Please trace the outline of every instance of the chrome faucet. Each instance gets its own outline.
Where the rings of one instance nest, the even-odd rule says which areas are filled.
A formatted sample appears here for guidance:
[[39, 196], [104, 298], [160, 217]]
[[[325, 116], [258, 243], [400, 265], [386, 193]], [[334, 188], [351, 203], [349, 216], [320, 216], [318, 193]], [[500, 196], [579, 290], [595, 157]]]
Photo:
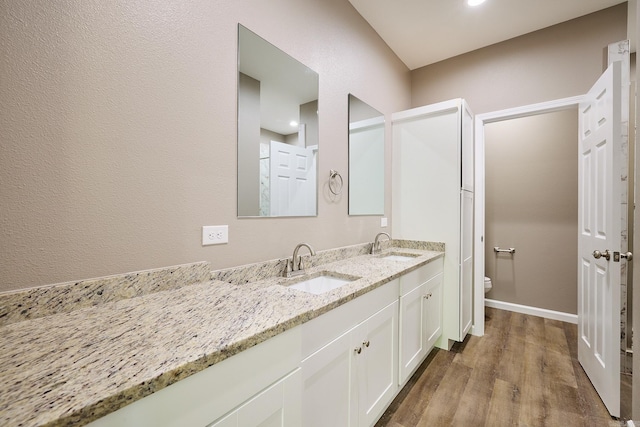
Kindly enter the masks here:
[[375, 253], [380, 251], [380, 242], [379, 240], [381, 236], [386, 236], [388, 240], [392, 240], [389, 234], [385, 232], [381, 232], [376, 235], [374, 242], [371, 249], [371, 254], [375, 254]]
[[295, 247], [292, 258], [287, 260], [287, 264], [285, 270], [285, 276], [288, 277], [304, 274], [305, 267], [301, 256], [298, 255], [299, 250], [303, 247], [308, 248], [311, 256], [315, 255], [314, 249], [309, 245], [305, 243], [300, 243]]

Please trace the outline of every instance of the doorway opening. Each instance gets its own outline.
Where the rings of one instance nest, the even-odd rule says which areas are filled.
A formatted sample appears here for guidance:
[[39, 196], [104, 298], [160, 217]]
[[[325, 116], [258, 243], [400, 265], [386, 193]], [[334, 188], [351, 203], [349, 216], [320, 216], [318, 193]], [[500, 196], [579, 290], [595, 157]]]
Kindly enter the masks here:
[[[541, 308], [556, 312], [558, 319], [577, 324], [578, 293], [576, 261], [577, 257], [576, 232], [578, 224], [578, 112], [576, 107], [559, 111], [494, 122], [485, 125], [485, 275], [494, 282], [491, 291], [485, 295], [485, 305], [497, 308], [508, 308], [512, 304]], [[514, 248], [514, 253], [504, 252], [496, 248]]]
[[[476, 150], [476, 195], [475, 218], [474, 249], [476, 260], [474, 271], [474, 283], [483, 283], [485, 273], [484, 269], [486, 257], [495, 255], [485, 253], [486, 238], [485, 219], [485, 199], [486, 195], [485, 178], [486, 167], [485, 160], [485, 125], [498, 122], [519, 118], [576, 109], [585, 98], [584, 96], [578, 96], [512, 109], [477, 115], [475, 132]], [[627, 369], [630, 375], [631, 364], [630, 356], [625, 354], [627, 346], [627, 340], [622, 338], [620, 349], [622, 359], [629, 359], [621, 364], [621, 374], [623, 378], [621, 382], [622, 412], [623, 417], [630, 417], [630, 412], [626, 411], [625, 406], [630, 409], [630, 379], [625, 377]], [[474, 335], [480, 335], [484, 334], [484, 289], [478, 286], [474, 290]], [[633, 223], [632, 200], [630, 205], [628, 223]], [[525, 306], [523, 310], [515, 309], [524, 313], [540, 315], [542, 314], [528, 311]], [[626, 324], [626, 316], [624, 310], [621, 314], [621, 324]], [[552, 313], [545, 313], [544, 317], [554, 318]], [[626, 295], [621, 305], [626, 308]], [[623, 279], [625, 284], [631, 282]], [[627, 198], [623, 203], [629, 203]], [[556, 320], [568, 320], [560, 318]]]

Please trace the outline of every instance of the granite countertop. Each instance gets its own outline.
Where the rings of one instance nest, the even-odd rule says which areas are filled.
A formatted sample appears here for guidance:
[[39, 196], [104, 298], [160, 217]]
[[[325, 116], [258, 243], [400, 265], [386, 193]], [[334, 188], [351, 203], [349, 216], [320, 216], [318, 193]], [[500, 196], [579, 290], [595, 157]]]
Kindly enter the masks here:
[[[282, 286], [302, 279], [274, 277], [270, 272], [280, 269], [282, 260], [214, 272], [201, 281], [202, 275], [189, 276], [195, 283], [176, 283], [166, 289], [154, 282], [153, 290], [140, 291], [139, 275], [127, 275], [137, 284], [134, 294], [108, 298], [94, 305], [77, 307], [67, 304], [64, 309], [42, 312], [27, 306], [25, 301], [35, 301], [45, 292], [49, 300], [62, 307], [61, 298], [76, 298], [68, 293], [86, 290], [104, 297], [104, 281], [67, 284], [63, 287], [16, 295], [0, 296], [0, 319], [9, 319], [19, 306], [24, 319], [17, 318], [0, 325], [0, 373], [0, 426], [76, 426], [88, 423], [295, 326], [301, 324], [443, 255], [441, 244], [422, 245], [412, 242], [401, 247], [388, 247], [387, 251], [402, 252], [416, 256], [407, 261], [386, 260], [377, 256], [363, 254], [365, 249], [359, 248], [347, 258], [340, 251], [324, 256], [325, 262], [307, 269], [308, 275], [329, 272], [360, 278], [320, 296]], [[201, 263], [195, 266], [200, 272], [209, 265]], [[113, 289], [119, 290], [129, 285], [114, 285]]]

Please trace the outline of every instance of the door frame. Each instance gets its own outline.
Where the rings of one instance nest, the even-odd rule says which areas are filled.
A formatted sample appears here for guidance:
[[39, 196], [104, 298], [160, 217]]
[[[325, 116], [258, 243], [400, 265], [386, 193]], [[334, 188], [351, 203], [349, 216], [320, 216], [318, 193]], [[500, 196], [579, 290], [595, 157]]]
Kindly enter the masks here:
[[[484, 238], [485, 232], [485, 140], [484, 125], [490, 123], [577, 108], [581, 102], [585, 100], [585, 95], [559, 99], [545, 102], [480, 114], [475, 115], [475, 186], [474, 223], [474, 254], [475, 258], [473, 271], [474, 281], [474, 306], [472, 334], [478, 336], [484, 335], [485, 306], [484, 289], [484, 284], [485, 246]], [[556, 320], [568, 321], [563, 317]]]

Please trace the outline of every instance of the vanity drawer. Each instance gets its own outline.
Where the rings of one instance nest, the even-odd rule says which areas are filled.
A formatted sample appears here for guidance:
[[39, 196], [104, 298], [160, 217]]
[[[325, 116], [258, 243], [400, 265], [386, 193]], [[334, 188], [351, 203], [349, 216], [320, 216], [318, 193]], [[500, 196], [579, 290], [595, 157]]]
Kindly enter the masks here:
[[442, 257], [432, 261], [427, 264], [420, 267], [419, 268], [404, 275], [399, 278], [400, 284], [400, 295], [405, 295], [423, 284], [443, 271], [443, 267], [444, 261]]
[[392, 303], [398, 299], [399, 280], [397, 279], [388, 283], [338, 307], [302, 325], [302, 356], [303, 360], [339, 336], [377, 311]]

